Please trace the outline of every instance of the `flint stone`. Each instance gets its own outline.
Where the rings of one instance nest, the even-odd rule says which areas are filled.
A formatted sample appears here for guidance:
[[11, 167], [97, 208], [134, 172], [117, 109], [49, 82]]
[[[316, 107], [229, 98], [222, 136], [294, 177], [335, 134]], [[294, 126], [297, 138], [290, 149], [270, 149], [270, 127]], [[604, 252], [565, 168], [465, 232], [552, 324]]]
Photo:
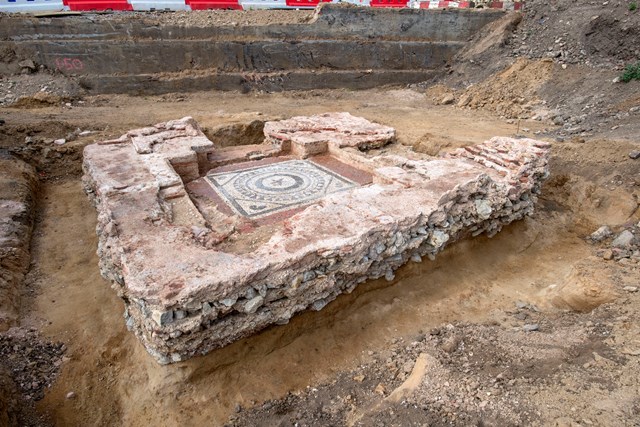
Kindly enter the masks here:
[[475, 200], [475, 203], [476, 211], [479, 217], [484, 220], [488, 219], [491, 215], [492, 211], [491, 205], [487, 200], [481, 199], [477, 199], [479, 200]]
[[307, 271], [303, 274], [302, 281], [303, 282], [307, 282], [314, 279], [316, 277], [316, 273], [313, 271]]
[[226, 298], [220, 301], [223, 305], [227, 307], [231, 307], [236, 303], [237, 299], [238, 298]]
[[312, 304], [312, 309], [315, 311], [319, 311], [327, 305], [327, 301], [326, 301], [323, 299], [319, 299]]
[[169, 311], [162, 312], [158, 311], [153, 311], [152, 314], [152, 318], [158, 325], [159, 326], [163, 326], [172, 322], [174, 317], [173, 315], [173, 311], [169, 310]]
[[607, 225], [603, 225], [590, 235], [590, 240], [594, 241], [595, 242], [600, 242], [605, 239], [609, 237], [613, 234], [611, 230]]
[[249, 299], [253, 299], [257, 294], [257, 291], [253, 288], [249, 288], [246, 292], [245, 294], [245, 298], [251, 300]]
[[29, 59], [25, 59], [27, 60], [20, 61], [18, 64], [21, 68], [25, 68], [30, 70], [32, 71], [36, 70], [36, 66], [33, 60]]
[[454, 103], [455, 99], [453, 95], [451, 94], [445, 94], [440, 101], [442, 105], [449, 105]]
[[612, 245], [613, 247], [623, 249], [629, 249], [634, 241], [634, 236], [632, 232], [628, 230], [624, 230], [613, 240]]
[[[292, 148], [293, 144], [326, 140], [327, 156], [369, 174], [372, 180], [305, 204], [281, 222], [282, 228], [266, 229], [268, 239], [248, 248], [229, 250], [225, 242], [244, 238], [245, 234], [237, 227], [214, 244], [203, 243], [203, 237], [217, 234], [188, 194], [188, 185], [222, 164], [247, 162], [245, 150], [218, 152], [191, 117], [129, 132], [120, 138], [84, 147], [83, 183], [98, 212], [98, 251], [101, 275], [112, 282], [125, 301], [128, 324], [158, 363], [170, 363], [208, 352], [272, 325], [285, 323], [296, 313], [309, 308], [318, 310], [341, 294], [351, 292], [362, 281], [384, 277], [393, 281], [393, 270], [408, 260], [426, 256], [431, 259], [448, 244], [479, 230], [493, 235], [510, 222], [531, 214], [543, 180], [547, 178], [549, 143], [534, 140], [496, 137], [482, 144], [457, 149], [438, 159], [417, 155], [411, 159], [394, 154], [374, 155], [361, 153], [369, 148], [389, 143], [396, 136], [393, 129], [340, 113], [265, 124], [265, 143], [250, 149], [270, 157], [302, 158], [310, 152]], [[221, 220], [233, 224], [244, 224], [236, 214], [222, 214]], [[512, 208], [506, 207], [508, 200], [517, 201]]]
[[245, 313], [252, 314], [250, 313], [255, 313], [260, 306], [262, 306], [264, 299], [262, 296], [258, 295], [250, 300], [245, 304], [244, 309]]
[[430, 242], [434, 247], [439, 248], [443, 246], [449, 239], [450, 236], [446, 233], [442, 231], [438, 230], [435, 230], [432, 235], [430, 239]]

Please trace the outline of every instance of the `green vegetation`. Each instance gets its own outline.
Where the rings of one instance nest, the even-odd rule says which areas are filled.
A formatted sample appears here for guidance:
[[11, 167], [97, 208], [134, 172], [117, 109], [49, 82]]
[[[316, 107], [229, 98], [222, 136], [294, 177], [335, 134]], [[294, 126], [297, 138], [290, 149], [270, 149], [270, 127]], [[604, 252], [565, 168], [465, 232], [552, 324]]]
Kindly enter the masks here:
[[635, 11], [637, 8], [637, 3], [634, 1], [629, 4], [629, 10], [631, 11]]
[[624, 71], [622, 75], [620, 76], [620, 80], [626, 83], [632, 80], [640, 80], [640, 60], [635, 64], [630, 64], [626, 66]]

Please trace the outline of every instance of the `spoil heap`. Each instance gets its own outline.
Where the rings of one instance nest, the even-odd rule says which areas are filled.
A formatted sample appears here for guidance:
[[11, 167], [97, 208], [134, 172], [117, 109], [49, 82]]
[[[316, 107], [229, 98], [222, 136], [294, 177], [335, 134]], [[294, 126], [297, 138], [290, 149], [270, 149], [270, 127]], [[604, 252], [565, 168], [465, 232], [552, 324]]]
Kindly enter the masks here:
[[[548, 143], [527, 139], [495, 138], [477, 146], [461, 149], [444, 158], [409, 159], [396, 155], [373, 155], [365, 151], [394, 141], [394, 130], [341, 112], [305, 118], [301, 117], [265, 124], [265, 143], [241, 149], [216, 150], [190, 117], [133, 131], [120, 138], [88, 146], [84, 154], [85, 188], [98, 209], [99, 252], [102, 275], [111, 280], [126, 303], [125, 321], [159, 363], [176, 362], [218, 348], [272, 325], [286, 323], [295, 313], [308, 309], [319, 310], [341, 293], [350, 292], [363, 281], [383, 277], [393, 280], [393, 271], [410, 260], [420, 262], [425, 255], [431, 259], [449, 243], [468, 235], [494, 234], [506, 224], [530, 214], [547, 172]], [[224, 208], [234, 203], [259, 211], [261, 203], [282, 203], [282, 194], [302, 194], [306, 197], [296, 208], [271, 217], [269, 237], [253, 249], [229, 251], [226, 242], [241, 238], [243, 226], [250, 224], [259, 230], [262, 225], [244, 210]], [[217, 234], [217, 225], [194, 204], [188, 185], [204, 179], [218, 186], [219, 220], [233, 225], [224, 235]], [[370, 177], [370, 183], [349, 178], [348, 168]], [[333, 171], [321, 164], [340, 164]]]

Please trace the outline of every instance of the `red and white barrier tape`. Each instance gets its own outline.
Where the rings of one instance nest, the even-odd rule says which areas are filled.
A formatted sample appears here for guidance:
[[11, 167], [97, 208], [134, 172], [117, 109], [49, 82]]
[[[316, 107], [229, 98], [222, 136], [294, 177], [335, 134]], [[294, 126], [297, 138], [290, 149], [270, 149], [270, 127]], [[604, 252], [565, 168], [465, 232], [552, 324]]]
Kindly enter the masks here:
[[485, 3], [476, 3], [469, 1], [411, 0], [0, 0], [0, 12], [32, 12], [55, 11], [112, 11], [195, 10], [220, 9], [249, 10], [260, 9], [313, 9], [321, 2], [331, 2], [336, 3], [343, 2], [367, 7], [380, 8], [405, 8], [428, 9], [461, 8], [489, 8], [509, 10], [523, 10], [523, 2], [490, 1]]

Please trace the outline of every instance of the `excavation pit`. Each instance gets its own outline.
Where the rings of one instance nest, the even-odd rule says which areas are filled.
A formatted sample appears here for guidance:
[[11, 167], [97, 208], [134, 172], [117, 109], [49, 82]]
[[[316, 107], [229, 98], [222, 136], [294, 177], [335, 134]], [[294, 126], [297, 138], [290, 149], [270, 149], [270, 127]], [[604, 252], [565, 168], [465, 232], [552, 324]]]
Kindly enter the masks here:
[[412, 153], [403, 156], [379, 150], [395, 140], [395, 130], [345, 113], [331, 113], [265, 123], [263, 144], [215, 149], [193, 119], [187, 118], [129, 132], [121, 138], [87, 146], [84, 155], [85, 187], [98, 209], [100, 272], [112, 282], [126, 303], [126, 323], [160, 364], [175, 362], [216, 349], [271, 325], [287, 323], [295, 313], [308, 309], [319, 310], [342, 293], [350, 292], [361, 282], [382, 277], [393, 280], [393, 271], [410, 260], [420, 262], [423, 257], [434, 258], [447, 244], [464, 237], [497, 233], [502, 226], [531, 214], [542, 181], [547, 177], [548, 144], [540, 141], [497, 137], [479, 145], [459, 149], [440, 159]]

